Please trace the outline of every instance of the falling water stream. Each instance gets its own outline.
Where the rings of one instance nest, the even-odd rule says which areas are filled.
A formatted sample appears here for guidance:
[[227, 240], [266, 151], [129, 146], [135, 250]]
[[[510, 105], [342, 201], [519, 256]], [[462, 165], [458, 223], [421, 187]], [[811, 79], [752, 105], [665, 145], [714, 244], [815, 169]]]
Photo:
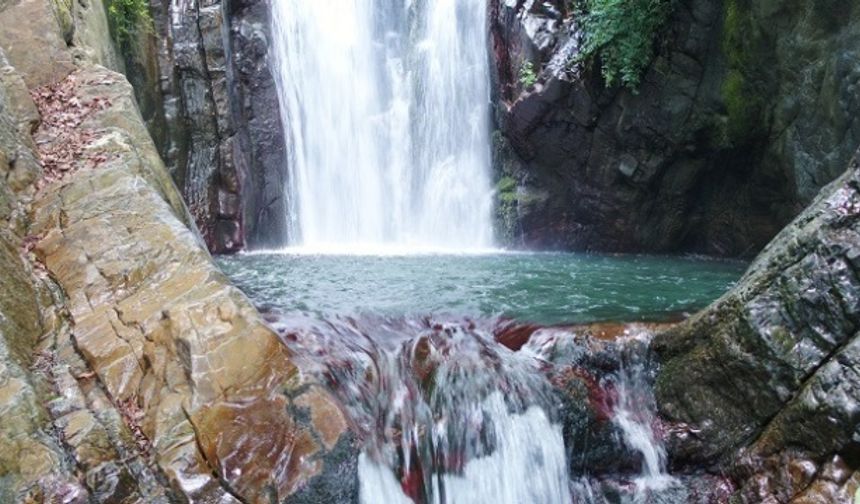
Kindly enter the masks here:
[[485, 0], [331, 0], [327, 1], [279, 0], [273, 3], [274, 46], [273, 52], [289, 156], [290, 245], [315, 250], [349, 252], [395, 246], [404, 249], [461, 250], [492, 246], [489, 129], [489, 93]]

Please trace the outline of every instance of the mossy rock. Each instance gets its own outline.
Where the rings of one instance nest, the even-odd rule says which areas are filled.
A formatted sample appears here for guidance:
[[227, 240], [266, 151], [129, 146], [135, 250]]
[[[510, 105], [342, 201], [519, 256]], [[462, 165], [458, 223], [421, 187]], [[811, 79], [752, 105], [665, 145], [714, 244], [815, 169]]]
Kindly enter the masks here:
[[763, 84], [772, 81], [764, 75], [769, 67], [770, 43], [757, 31], [750, 0], [727, 0], [725, 5], [722, 47], [728, 70], [721, 86], [721, 93], [725, 106], [726, 120], [721, 122], [716, 136], [721, 147], [739, 147], [763, 135], [764, 115], [768, 96], [771, 92], [772, 85]]
[[74, 36], [75, 26], [72, 13], [74, 0], [51, 0], [51, 4], [59, 26], [61, 31], [62, 36], [66, 44], [72, 44]]

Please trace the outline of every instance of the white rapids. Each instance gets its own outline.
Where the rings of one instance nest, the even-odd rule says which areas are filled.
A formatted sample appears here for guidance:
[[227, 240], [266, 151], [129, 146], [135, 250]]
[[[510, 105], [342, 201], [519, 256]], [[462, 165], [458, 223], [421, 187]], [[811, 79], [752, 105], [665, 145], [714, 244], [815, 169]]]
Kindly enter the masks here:
[[364, 504], [392, 504], [416, 502], [430, 504], [520, 504], [524, 503], [569, 504], [571, 499], [567, 455], [557, 406], [550, 382], [541, 371], [543, 363], [535, 354], [513, 352], [496, 341], [488, 327], [468, 321], [442, 321], [431, 318], [399, 319], [372, 317], [316, 321], [294, 317], [288, 324], [299, 364], [323, 380], [341, 403], [365, 446], [359, 462], [360, 501]]

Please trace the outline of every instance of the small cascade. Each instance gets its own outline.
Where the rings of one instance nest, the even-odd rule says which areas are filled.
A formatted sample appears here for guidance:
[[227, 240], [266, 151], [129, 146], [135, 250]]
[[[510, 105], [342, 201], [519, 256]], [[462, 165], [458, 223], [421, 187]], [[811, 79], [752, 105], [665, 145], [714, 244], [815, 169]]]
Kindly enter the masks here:
[[[577, 404], [572, 409], [579, 412], [580, 418], [573, 421], [579, 431], [566, 433], [569, 445], [571, 461], [580, 456], [590, 457], [589, 449], [601, 453], [599, 461], [589, 457], [592, 463], [580, 464], [573, 471], [580, 476], [571, 482], [572, 499], [575, 504], [601, 504], [620, 501], [625, 504], [645, 504], [681, 501], [684, 491], [678, 479], [667, 472], [667, 452], [662, 439], [662, 427], [656, 413], [657, 409], [653, 389], [653, 374], [656, 370], [649, 354], [651, 332], [644, 328], [628, 327], [611, 342], [576, 336], [576, 329], [541, 328], [531, 333], [520, 351], [538, 356], [550, 362], [556, 376], [573, 375], [587, 384], [589, 409], [606, 427], [589, 427], [581, 422], [581, 417], [589, 415]], [[606, 488], [615, 498], [607, 498]]]
[[618, 400], [612, 420], [623, 434], [623, 440], [629, 448], [641, 454], [642, 462], [641, 475], [636, 481], [637, 492], [659, 492], [671, 486], [675, 481], [667, 472], [667, 456], [665, 447], [655, 434], [655, 416], [656, 406], [646, 364], [641, 355], [634, 355], [626, 360], [619, 374], [617, 384], [617, 394]]
[[398, 503], [518, 504], [523, 502], [570, 503], [569, 478], [562, 432], [552, 388], [543, 370], [545, 363], [529, 352], [515, 352], [496, 342], [490, 322], [478, 323], [468, 320], [440, 322], [434, 319], [389, 319], [376, 317], [363, 319], [337, 319], [321, 322], [309, 319], [291, 319], [286, 323], [285, 340], [296, 349], [301, 365], [321, 378], [344, 406], [354, 429], [365, 442], [359, 465], [362, 501], [367, 504]]

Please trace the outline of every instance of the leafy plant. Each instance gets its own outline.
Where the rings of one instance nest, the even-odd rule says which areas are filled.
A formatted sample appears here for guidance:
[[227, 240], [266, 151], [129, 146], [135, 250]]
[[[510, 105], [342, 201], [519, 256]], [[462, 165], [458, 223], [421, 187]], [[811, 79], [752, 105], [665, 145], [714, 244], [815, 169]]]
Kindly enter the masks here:
[[638, 87], [643, 73], [655, 55], [655, 40], [665, 25], [672, 11], [673, 0], [582, 0], [580, 7], [580, 17], [584, 40], [577, 62], [598, 57], [601, 63], [601, 72], [607, 85], [611, 86], [619, 83], [634, 90]]
[[130, 42], [132, 36], [140, 30], [147, 32], [152, 32], [153, 21], [150, 13], [148, 0], [108, 0], [107, 7], [111, 28], [118, 43], [123, 44]]
[[524, 61], [521, 66], [519, 70], [519, 81], [523, 86], [527, 88], [532, 86], [536, 84], [537, 80], [537, 75], [533, 63], [530, 61]]

